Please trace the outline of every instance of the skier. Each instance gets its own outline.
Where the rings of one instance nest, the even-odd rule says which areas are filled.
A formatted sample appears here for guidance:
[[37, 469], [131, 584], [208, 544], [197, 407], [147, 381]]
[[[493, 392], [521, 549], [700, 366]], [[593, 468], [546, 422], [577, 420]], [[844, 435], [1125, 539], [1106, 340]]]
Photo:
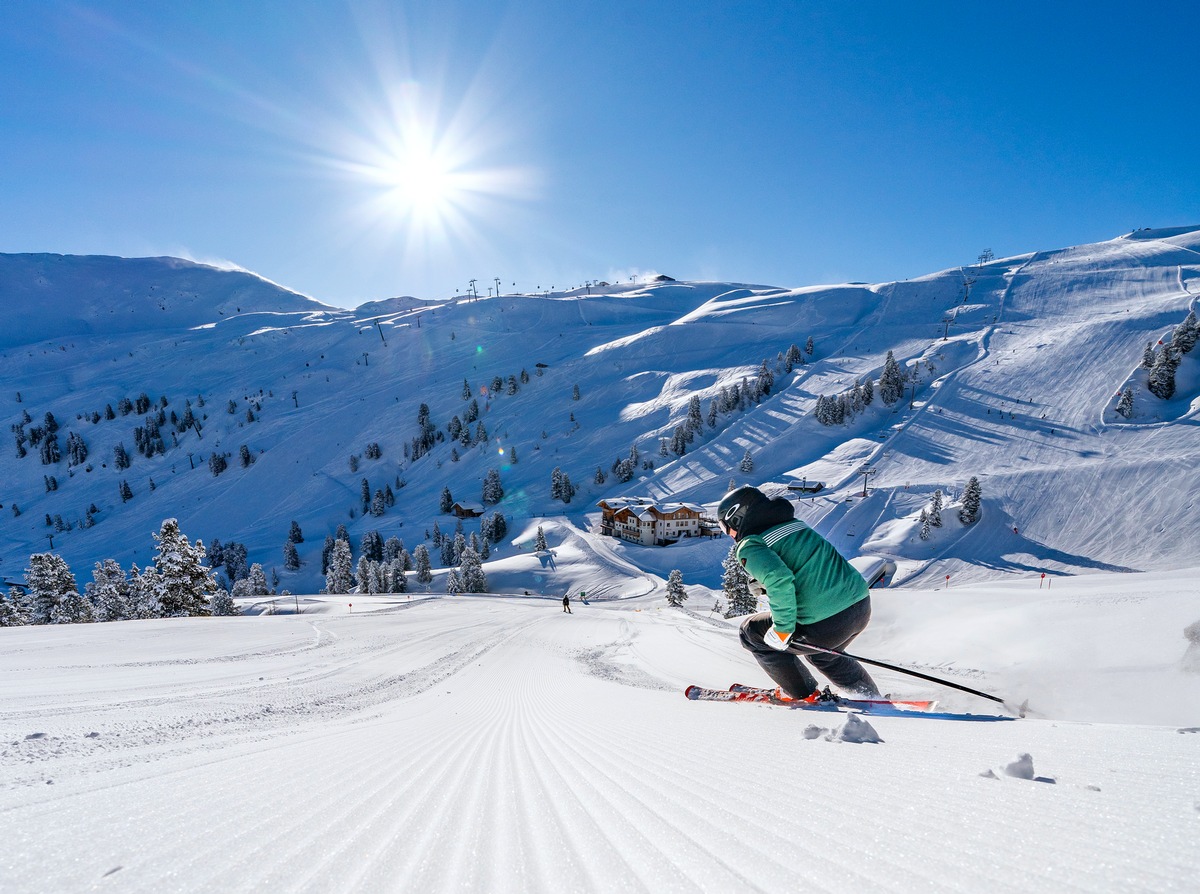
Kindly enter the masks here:
[[805, 643], [832, 649], [845, 649], [868, 624], [871, 613], [869, 590], [865, 579], [822, 536], [795, 518], [791, 503], [785, 498], [770, 499], [756, 487], [746, 486], [731, 491], [718, 503], [717, 518], [722, 531], [735, 540], [735, 555], [751, 579], [752, 589], [766, 594], [771, 610], [751, 615], [741, 625], [740, 641], [788, 698], [815, 700], [820, 697], [816, 680], [800, 658], [801, 654], [841, 690], [856, 697], [881, 698], [880, 690], [862, 665], [852, 658], [807, 650]]
[[562, 599], [563, 611], [566, 613], [572, 613], [570, 606], [570, 598], [569, 593], [564, 594]]

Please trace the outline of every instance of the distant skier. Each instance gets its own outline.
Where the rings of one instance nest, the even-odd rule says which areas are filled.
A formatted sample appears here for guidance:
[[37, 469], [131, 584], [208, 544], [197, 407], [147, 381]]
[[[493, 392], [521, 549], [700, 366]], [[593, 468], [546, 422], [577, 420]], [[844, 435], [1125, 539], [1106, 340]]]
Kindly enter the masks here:
[[573, 613], [570, 607], [570, 598], [569, 593], [565, 593], [562, 599], [563, 611], [566, 613]]
[[801, 655], [845, 693], [868, 698], [881, 698], [877, 685], [859, 662], [851, 658], [806, 650], [805, 643], [832, 649], [845, 649], [868, 624], [871, 614], [869, 590], [865, 579], [821, 535], [795, 518], [791, 504], [786, 498], [770, 499], [756, 487], [747, 486], [728, 492], [718, 505], [717, 516], [721, 529], [735, 541], [735, 554], [756, 588], [766, 594], [771, 611], [749, 615], [741, 625], [740, 641], [785, 695], [802, 700], [816, 695], [818, 684], [801, 659]]

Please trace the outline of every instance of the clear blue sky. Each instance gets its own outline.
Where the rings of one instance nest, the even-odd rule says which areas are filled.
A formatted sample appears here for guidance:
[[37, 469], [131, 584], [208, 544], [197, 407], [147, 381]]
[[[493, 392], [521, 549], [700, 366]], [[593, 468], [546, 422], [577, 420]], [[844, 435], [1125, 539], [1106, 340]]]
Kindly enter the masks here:
[[654, 2], [561, 3], [553, 0], [319, 3], [294, 0], [104, 3], [7, 0], [0, 15], [0, 251], [181, 256], [233, 262], [322, 301], [349, 306], [398, 293], [444, 298], [478, 278], [480, 291], [498, 277], [506, 290], [563, 287], [646, 272], [787, 286], [906, 278], [973, 261], [985, 247], [1001, 256], [1110, 238], [1137, 227], [1200, 224], [1200, 3], [1118, 3]]

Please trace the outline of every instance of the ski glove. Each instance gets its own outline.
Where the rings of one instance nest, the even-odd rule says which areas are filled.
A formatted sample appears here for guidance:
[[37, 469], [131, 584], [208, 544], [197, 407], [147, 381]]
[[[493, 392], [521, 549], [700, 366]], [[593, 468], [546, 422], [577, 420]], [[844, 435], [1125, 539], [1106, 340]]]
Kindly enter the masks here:
[[786, 651], [790, 643], [792, 637], [792, 633], [782, 634], [777, 631], [774, 627], [770, 627], [764, 635], [764, 642], [771, 648], [778, 651]]

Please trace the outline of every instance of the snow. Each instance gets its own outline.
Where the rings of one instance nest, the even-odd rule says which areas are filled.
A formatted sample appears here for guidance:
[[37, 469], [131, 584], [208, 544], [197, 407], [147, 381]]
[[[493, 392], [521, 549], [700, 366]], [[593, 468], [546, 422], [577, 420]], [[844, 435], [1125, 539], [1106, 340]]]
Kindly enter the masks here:
[[[499, 597], [303, 597], [303, 613], [4, 629], [0, 668], [0, 813], [7, 819], [0, 885], [6, 892], [85, 890], [111, 884], [124, 891], [343, 891], [780, 890], [787, 886], [905, 891], [1192, 891], [1200, 866], [1200, 789], [1197, 678], [1180, 670], [1187, 643], [1181, 620], [1195, 615], [1193, 573], [1083, 576], [1055, 581], [1057, 624], [1038, 614], [1034, 580], [945, 590], [874, 591], [879, 617], [855, 645], [859, 653], [918, 668], [1031, 703], [1039, 714], [1000, 721], [992, 703], [879, 670], [885, 688], [942, 699], [935, 714], [866, 716], [685, 700], [684, 685], [766, 684], [725, 620], [667, 607], [662, 593], [575, 606], [568, 616], [555, 600]], [[1138, 684], [1096, 704], [1093, 690], [1127, 674]], [[1086, 638], [1095, 648], [1063, 649]]]
[[[339, 311], [245, 273], [172, 260], [0, 255], [0, 374], [6, 425], [53, 411], [61, 429], [87, 439], [87, 468], [0, 451], [0, 575], [10, 584], [52, 543], [83, 586], [100, 559], [147, 565], [162, 519], [175, 517], [189, 539], [237, 541], [294, 595], [241, 600], [242, 616], [0, 629], [0, 891], [250, 891], [780, 891], [1196, 891], [1200, 869], [1200, 612], [1194, 472], [1200, 462], [1200, 351], [1183, 358], [1172, 401], [1147, 396], [1141, 352], [1183, 321], [1200, 287], [1200, 228], [1139, 231], [1104, 243], [1031, 253], [897, 283], [782, 288], [724, 283], [628, 284], [607, 291], [441, 302], [399, 297]], [[888, 588], [872, 590], [873, 620], [851, 651], [1030, 705], [1022, 720], [986, 700], [887, 670], [872, 671], [888, 693], [939, 700], [934, 713], [854, 715], [684, 700], [685, 685], [768, 684], [714, 606], [729, 540], [697, 538], [654, 549], [598, 535], [599, 501], [635, 498], [712, 508], [731, 481], [749, 480], [793, 500], [797, 515], [865, 567], [896, 566]], [[437, 511], [442, 488], [471, 503], [490, 468], [501, 469], [508, 532], [484, 566], [493, 594], [446, 596], [443, 567], [425, 592], [318, 596], [322, 540], [344, 523], [354, 546], [371, 529], [415, 547], [456, 521]], [[703, 405], [811, 335], [817, 349], [760, 404], [724, 415], [679, 457], [657, 454], [698, 395]], [[153, 459], [133, 452], [136, 415], [92, 423], [84, 415], [144, 391], [208, 417]], [[893, 408], [876, 402], [847, 425], [825, 428], [811, 418], [816, 399], [879, 373], [888, 350], [922, 382]], [[452, 459], [446, 443], [414, 463], [403, 458], [422, 402], [440, 430], [463, 409], [466, 377], [492, 439]], [[654, 464], [625, 484], [592, 480], [634, 446]], [[984, 488], [981, 521], [966, 528], [956, 516], [963, 485], [974, 474]], [[360, 514], [360, 481], [395, 490], [396, 506], [381, 517]], [[245, 443], [257, 462], [212, 476], [206, 458]], [[282, 569], [282, 547], [293, 519], [304, 528], [300, 571]], [[943, 526], [921, 541], [919, 513], [941, 489]], [[666, 606], [665, 579], [678, 568], [691, 598], [682, 610]], [[569, 506], [548, 497], [555, 466], [580, 490]], [[519, 395], [488, 394], [490, 380], [527, 369]], [[46, 516], [77, 522], [96, 503], [95, 527], [47, 528]], [[1115, 394], [1135, 389], [1134, 417], [1115, 416]], [[129, 470], [111, 468], [116, 443], [134, 453]], [[825, 483], [816, 495], [787, 492], [805, 478]], [[540, 527], [550, 548], [532, 549]]]

